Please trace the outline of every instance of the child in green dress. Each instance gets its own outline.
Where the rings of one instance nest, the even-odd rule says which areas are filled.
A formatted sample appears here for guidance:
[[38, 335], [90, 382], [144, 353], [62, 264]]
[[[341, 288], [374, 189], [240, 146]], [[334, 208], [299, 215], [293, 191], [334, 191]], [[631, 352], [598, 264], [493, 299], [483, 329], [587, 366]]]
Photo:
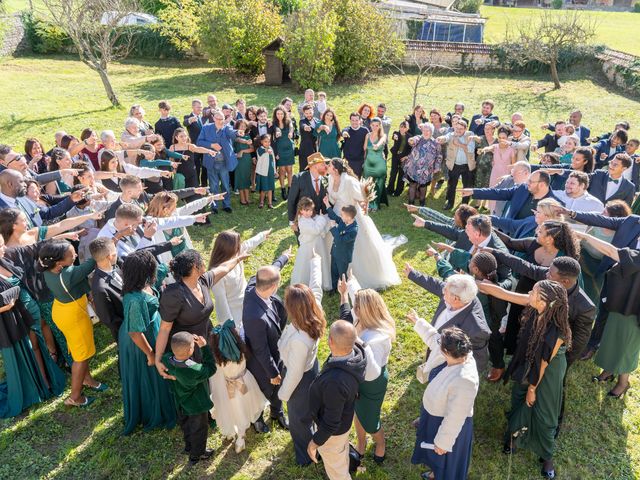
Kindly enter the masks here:
[[277, 175], [275, 171], [275, 158], [273, 150], [271, 147], [271, 139], [268, 134], [264, 134], [259, 137], [260, 146], [257, 148], [256, 181], [256, 188], [260, 193], [260, 201], [259, 208], [263, 208], [265, 197], [266, 197], [270, 209], [274, 208], [272, 204], [273, 192], [275, 189], [275, 179]]
[[251, 139], [248, 130], [249, 125], [247, 121], [243, 119], [236, 122], [235, 129], [239, 132], [234, 143], [234, 150], [238, 159], [238, 165], [235, 171], [235, 185], [239, 192], [241, 205], [247, 205], [250, 203], [249, 199], [251, 183], [252, 157], [253, 148]]

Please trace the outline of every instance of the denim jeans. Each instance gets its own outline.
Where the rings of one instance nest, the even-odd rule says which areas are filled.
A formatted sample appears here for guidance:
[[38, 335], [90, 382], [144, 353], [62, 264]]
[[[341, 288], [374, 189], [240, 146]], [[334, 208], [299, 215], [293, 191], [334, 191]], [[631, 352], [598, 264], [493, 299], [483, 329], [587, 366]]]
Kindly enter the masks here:
[[[215, 164], [213, 168], [207, 170], [207, 174], [210, 192], [216, 194], [221, 192], [225, 193], [225, 197], [222, 202], [223, 208], [231, 207], [231, 202], [229, 178], [229, 172], [223, 164], [219, 165]], [[217, 204], [213, 203], [215, 209]], [[220, 185], [222, 185], [222, 190], [220, 190]]]

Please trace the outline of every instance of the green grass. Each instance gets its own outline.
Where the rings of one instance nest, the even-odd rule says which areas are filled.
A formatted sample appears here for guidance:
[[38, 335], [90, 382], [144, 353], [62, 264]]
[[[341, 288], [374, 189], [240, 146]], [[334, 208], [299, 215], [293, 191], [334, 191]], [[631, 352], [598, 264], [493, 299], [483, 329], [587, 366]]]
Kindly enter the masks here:
[[[613, 49], [640, 56], [640, 37], [630, 34], [640, 29], [640, 15], [632, 12], [581, 11], [580, 14], [593, 18], [597, 21], [596, 35], [594, 40], [595, 44], [603, 44]], [[498, 43], [504, 39], [508, 24], [512, 30], [515, 25], [522, 22], [531, 22], [542, 14], [545, 10], [539, 9], [481, 6], [481, 15], [487, 19], [484, 39], [485, 43]], [[559, 11], [551, 11], [559, 13]]]
[[[114, 478], [323, 479], [321, 467], [302, 470], [294, 465], [290, 436], [280, 430], [261, 437], [249, 432], [246, 452], [239, 455], [216, 433], [210, 434], [209, 445], [219, 451], [212, 461], [187, 470], [179, 431], [137, 432], [129, 437], [122, 437], [122, 406], [115, 359], [115, 348], [106, 329], [98, 325], [96, 332], [98, 354], [91, 364], [97, 378], [113, 386], [89, 410], [65, 410], [61, 398], [33, 408], [17, 419], [0, 421], [0, 478]], [[55, 131], [62, 128], [76, 135], [87, 126], [120, 130], [127, 111], [108, 106], [98, 77], [77, 61], [49, 57], [4, 60], [0, 66], [0, 141], [20, 146], [28, 134], [40, 137], [49, 148]], [[561, 479], [630, 479], [640, 477], [640, 379], [637, 374], [631, 379], [634, 387], [623, 402], [606, 399], [606, 389], [589, 382], [598, 369], [591, 362], [578, 364], [569, 375], [566, 426], [558, 444], [557, 467]], [[597, 133], [609, 129], [618, 118], [637, 119], [638, 102], [603, 85], [583, 71], [563, 74], [564, 88], [555, 92], [545, 77], [507, 77], [503, 74], [447, 75], [434, 78], [431, 89], [419, 101], [446, 111], [459, 99], [465, 102], [471, 115], [485, 97], [493, 97], [500, 117], [520, 109], [536, 138], [542, 134], [538, 126], [544, 121], [563, 118], [572, 107], [585, 111], [584, 122]], [[382, 293], [398, 325], [398, 336], [389, 365], [391, 380], [383, 411], [383, 423], [388, 435], [388, 459], [383, 469], [376, 467], [369, 457], [365, 460], [366, 471], [356, 477], [362, 479], [416, 479], [422, 469], [409, 464], [415, 435], [410, 423], [418, 414], [423, 388], [415, 379], [415, 369], [424, 356], [424, 346], [403, 319], [409, 307], [430, 318], [438, 300], [405, 280], [401, 285]], [[152, 62], [113, 65], [112, 78], [125, 106], [138, 101], [147, 108], [149, 120], [156, 121], [155, 104], [162, 98], [170, 99], [178, 116], [188, 112], [190, 98], [215, 92], [223, 102], [243, 96], [251, 103], [272, 106], [283, 97], [293, 93], [291, 88], [267, 87], [217, 72], [202, 64]], [[470, 479], [506, 479], [511, 467], [511, 479], [539, 478], [538, 464], [534, 455], [524, 452], [513, 457], [513, 465], [500, 451], [506, 411], [509, 404], [509, 386], [482, 384], [475, 408], [475, 440]], [[213, 216], [213, 227], [192, 229], [195, 246], [207, 255], [217, 231], [234, 227], [246, 237], [273, 226], [274, 234], [247, 262], [246, 273], [251, 276], [259, 265], [267, 263], [294, 241], [287, 224], [285, 204], [279, 204], [275, 211], [240, 208], [234, 196], [235, 214]], [[410, 91], [404, 78], [385, 76], [360, 85], [328, 88], [329, 100], [342, 120], [363, 101], [387, 103], [395, 125], [410, 109]], [[410, 241], [395, 252], [394, 259], [399, 270], [407, 260], [420, 270], [434, 273], [434, 264], [421, 253], [429, 240], [437, 237], [412, 227], [410, 217], [402, 210], [401, 199], [393, 199], [391, 207], [373, 215], [381, 233], [404, 233]], [[337, 297], [326, 297], [324, 303], [328, 318], [337, 318]], [[444, 202], [442, 190], [428, 204], [440, 208]], [[321, 361], [328, 354], [324, 341], [320, 353]], [[284, 270], [284, 284], [290, 276], [291, 265]]]

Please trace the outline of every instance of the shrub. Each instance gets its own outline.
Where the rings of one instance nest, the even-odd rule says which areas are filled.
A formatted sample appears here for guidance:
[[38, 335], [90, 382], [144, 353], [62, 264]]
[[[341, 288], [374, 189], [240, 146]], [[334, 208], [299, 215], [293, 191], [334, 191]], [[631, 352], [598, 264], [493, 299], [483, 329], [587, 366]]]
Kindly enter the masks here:
[[404, 45], [398, 38], [389, 19], [377, 9], [375, 5], [367, 0], [334, 0], [332, 3], [337, 14], [339, 26], [337, 33], [334, 56], [333, 58], [337, 76], [346, 79], [359, 79], [388, 62], [393, 62], [402, 56], [404, 51]]
[[22, 17], [26, 35], [32, 48], [33, 52], [42, 54], [55, 53], [62, 53], [72, 49], [72, 43], [70, 39], [62, 29], [53, 23], [33, 16], [31, 13], [25, 13]]
[[634, 3], [632, 11], [635, 13], [640, 13], [640, 2]]
[[303, 5], [303, 0], [271, 0], [274, 5], [278, 8], [281, 15], [289, 15], [300, 10]]
[[199, 44], [210, 62], [224, 68], [235, 68], [238, 72], [256, 75], [264, 71], [265, 63], [262, 53], [262, 49], [283, 33], [282, 17], [273, 9], [273, 5], [265, 0], [209, 0], [203, 4], [201, 28], [199, 32]]
[[552, 0], [551, 5], [553, 9], [562, 9], [564, 4], [564, 0]]
[[479, 13], [483, 0], [456, 0], [454, 4], [453, 3], [453, 8], [460, 12], [467, 13]]
[[158, 0], [162, 3], [163, 9], [159, 10], [157, 15], [160, 20], [158, 27], [163, 37], [167, 38], [174, 47], [181, 52], [188, 52], [197, 47], [198, 41], [199, 28], [201, 21], [201, 17], [200, 10], [202, 7], [200, 0]]
[[145, 26], [140, 25], [136, 26], [128, 26], [123, 28], [130, 30], [131, 38], [131, 42], [127, 58], [183, 58], [185, 53], [179, 50], [172, 44], [171, 40], [163, 35], [161, 29], [156, 25], [147, 25]]
[[287, 23], [285, 42], [279, 56], [290, 69], [290, 75], [295, 84], [304, 89], [309, 88], [318, 89], [333, 82], [335, 71], [333, 60], [338, 22], [337, 14], [331, 10], [328, 1], [319, 1], [309, 5], [304, 10], [292, 15]]
[[[514, 73], [525, 74], [531, 74], [548, 73], [550, 69], [549, 65], [536, 60], [524, 60], [525, 56], [523, 51], [523, 47], [513, 43], [496, 45], [491, 54], [496, 58], [498, 67]], [[566, 70], [579, 64], [589, 62], [594, 60], [595, 54], [600, 47], [594, 46], [577, 46], [561, 49], [558, 59], [558, 70]]]

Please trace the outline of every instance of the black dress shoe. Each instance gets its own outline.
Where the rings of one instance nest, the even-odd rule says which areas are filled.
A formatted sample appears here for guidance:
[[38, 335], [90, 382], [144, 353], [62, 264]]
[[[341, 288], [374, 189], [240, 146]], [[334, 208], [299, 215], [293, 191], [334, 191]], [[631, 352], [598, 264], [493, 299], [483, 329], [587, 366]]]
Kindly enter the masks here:
[[224, 207], [223, 210], [227, 213], [232, 213], [232, 208], [230, 207]]
[[210, 458], [215, 452], [214, 450], [210, 449], [206, 449], [205, 452], [198, 457], [190, 457], [189, 460], [189, 464], [192, 466], [196, 464], [201, 460], [205, 460]]
[[262, 433], [269, 433], [270, 429], [261, 416], [257, 421], [253, 423], [254, 428], [256, 432], [257, 433], [261, 434]]
[[289, 427], [288, 420], [284, 414], [283, 412], [276, 417], [271, 417], [271, 420], [277, 422], [278, 425], [285, 430], [289, 430]]
[[382, 465], [384, 462], [386, 458], [386, 452], [384, 456], [379, 456], [374, 453], [373, 455], [373, 459], [376, 464], [378, 465]]
[[212, 213], [213, 214], [218, 214], [218, 208], [213, 208], [211, 209]]
[[556, 476], [555, 469], [552, 469], [548, 471], [545, 471], [543, 467], [541, 470], [541, 476], [548, 479], [554, 479]]

